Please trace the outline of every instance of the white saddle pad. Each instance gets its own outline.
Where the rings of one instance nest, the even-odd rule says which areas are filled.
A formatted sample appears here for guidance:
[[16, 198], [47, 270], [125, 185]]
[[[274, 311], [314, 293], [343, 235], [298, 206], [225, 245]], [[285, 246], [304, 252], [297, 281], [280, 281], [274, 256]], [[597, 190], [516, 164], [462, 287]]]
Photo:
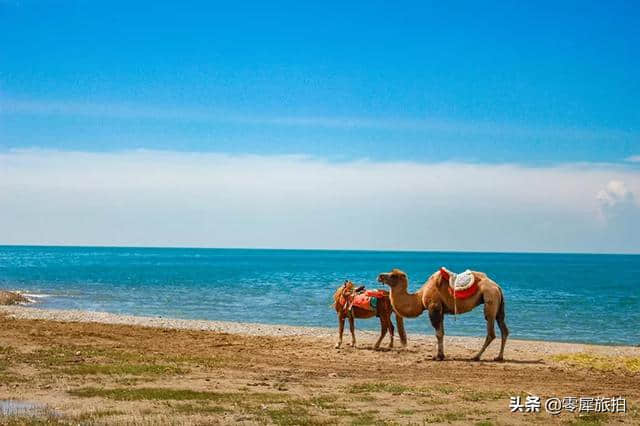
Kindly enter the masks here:
[[458, 274], [450, 273], [449, 285], [456, 291], [460, 291], [465, 290], [472, 286], [475, 280], [473, 273], [469, 270], [467, 270]]

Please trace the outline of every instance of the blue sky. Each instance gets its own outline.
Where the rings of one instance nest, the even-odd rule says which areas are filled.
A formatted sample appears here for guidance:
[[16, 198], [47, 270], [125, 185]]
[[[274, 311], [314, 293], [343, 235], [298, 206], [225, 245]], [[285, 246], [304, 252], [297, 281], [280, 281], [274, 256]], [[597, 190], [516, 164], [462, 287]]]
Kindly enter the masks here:
[[[255, 167], [253, 155], [268, 163], [277, 157], [293, 168], [287, 156], [297, 155], [325, 164], [328, 182], [339, 164], [349, 167], [367, 160], [392, 182], [396, 175], [384, 167], [409, 163], [422, 167], [415, 177], [426, 175], [432, 164], [467, 170], [468, 163], [483, 168], [467, 177], [472, 180], [506, 166], [519, 168], [522, 177], [534, 167], [547, 178], [559, 169], [590, 174], [579, 178], [591, 186], [579, 188], [558, 181], [547, 190], [561, 198], [571, 191], [589, 193], [582, 208], [594, 211], [593, 222], [574, 232], [570, 245], [561, 234], [576, 219], [557, 205], [544, 214], [550, 237], [529, 246], [517, 242], [533, 239], [527, 220], [541, 217], [511, 207], [524, 223], [513, 224], [513, 239], [490, 246], [494, 250], [640, 251], [640, 242], [625, 237], [638, 211], [640, 160], [640, 7], [633, 2], [544, 2], [431, 4], [427, 3], [339, 2], [258, 2], [239, 5], [213, 2], [44, 2], [0, 0], [0, 151], [4, 164], [4, 184], [17, 194], [23, 186], [18, 177], [35, 167], [58, 174], [51, 158], [74, 152], [87, 156], [110, 182], [112, 154], [155, 164], [171, 152], [181, 165], [185, 153], [202, 153], [198, 161], [233, 162], [239, 156]], [[152, 244], [148, 234], [135, 239], [111, 240], [109, 232], [82, 239], [107, 222], [95, 220], [84, 234], [69, 238], [41, 230], [33, 235], [34, 221], [20, 220], [16, 205], [6, 198], [20, 232], [11, 237], [11, 242], [65, 243]], [[353, 239], [334, 246], [353, 248], [483, 248], [450, 243], [393, 242], [389, 247], [355, 234]], [[218, 239], [215, 229], [206, 240], [180, 239], [178, 231], [166, 244], [252, 245], [248, 238]], [[276, 234], [259, 243], [264, 246], [332, 247], [332, 242], [313, 237], [280, 243]], [[596, 228], [616, 210], [616, 238]], [[494, 213], [490, 208], [465, 233], [487, 225]], [[463, 185], [454, 180], [442, 183], [452, 192], [464, 197]], [[473, 190], [491, 197], [494, 179]], [[349, 227], [346, 220], [332, 225], [337, 236]], [[362, 230], [362, 235], [392, 221], [391, 217]], [[70, 177], [63, 198], [76, 190]], [[136, 150], [149, 151], [148, 158], [135, 157]], [[516, 188], [502, 195], [515, 200]], [[40, 193], [34, 189], [33, 203], [38, 204]], [[315, 190], [337, 191], [327, 184]], [[320, 206], [307, 217], [320, 217]], [[84, 205], [87, 218], [96, 213]], [[52, 178], [43, 175], [39, 188]]]
[[[0, 81], [3, 109], [1, 141], [7, 147], [39, 146], [60, 149], [105, 150], [139, 148], [262, 153], [306, 153], [327, 156], [415, 159], [421, 161], [467, 158], [482, 161], [548, 162], [619, 161], [638, 153], [640, 113], [640, 54], [640, 8], [632, 2], [603, 4], [596, 2], [514, 4], [462, 4], [446, 7], [419, 2], [390, 5], [369, 2], [349, 5], [260, 2], [238, 6], [208, 2], [187, 5], [176, 2], [56, 2], [4, 1], [0, 5], [2, 63]], [[176, 114], [172, 119], [155, 119], [144, 114], [88, 116], [82, 113], [87, 104], [107, 108], [166, 110]], [[11, 108], [14, 101], [77, 105], [76, 113], [34, 113], [27, 108]], [[280, 119], [302, 119], [305, 124], [269, 124]], [[211, 119], [193, 119], [203, 112]], [[380, 123], [373, 127], [353, 121]], [[325, 118], [335, 124], [320, 124]], [[246, 118], [238, 122], [227, 117]]]

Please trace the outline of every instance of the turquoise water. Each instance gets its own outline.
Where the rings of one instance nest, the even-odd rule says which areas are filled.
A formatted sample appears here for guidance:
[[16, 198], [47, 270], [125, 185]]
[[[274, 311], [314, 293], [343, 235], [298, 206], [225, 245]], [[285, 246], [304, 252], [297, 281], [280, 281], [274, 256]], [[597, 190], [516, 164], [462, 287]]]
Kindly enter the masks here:
[[[0, 288], [23, 290], [34, 295], [42, 308], [89, 310], [152, 316], [318, 326], [336, 326], [335, 312], [329, 307], [335, 288], [348, 278], [359, 284], [375, 287], [377, 274], [397, 266], [409, 274], [411, 291], [415, 291], [430, 274], [442, 265], [457, 272], [468, 268], [485, 272], [503, 287], [506, 297], [507, 322], [513, 338], [640, 345], [640, 256], [626, 255], [539, 254], [331, 251], [64, 247], [24, 247], [0, 246]], [[482, 308], [454, 320], [449, 317], [445, 326], [448, 335], [482, 336], [485, 332]], [[409, 333], [432, 333], [427, 315], [407, 321]], [[358, 321], [359, 328], [378, 329], [378, 322], [374, 320]]]

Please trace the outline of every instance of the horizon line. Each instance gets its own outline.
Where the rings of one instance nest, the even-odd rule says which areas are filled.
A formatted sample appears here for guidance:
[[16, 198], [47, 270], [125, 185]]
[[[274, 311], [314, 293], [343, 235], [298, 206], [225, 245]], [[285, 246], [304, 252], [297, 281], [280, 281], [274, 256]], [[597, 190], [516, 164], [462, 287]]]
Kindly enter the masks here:
[[596, 255], [619, 256], [640, 256], [640, 252], [574, 252], [552, 251], [495, 251], [461, 250], [425, 249], [375, 249], [353, 248], [287, 248], [265, 247], [225, 247], [203, 246], [155, 246], [151, 245], [147, 246], [141, 245], [85, 245], [63, 244], [0, 244], [0, 247], [63, 248], [107, 248], [130, 249], [174, 249], [197, 250], [255, 250], [284, 251], [326, 251], [349, 252], [364, 252], [383, 253], [387, 252], [400, 253], [445, 253], [468, 254], [523, 254], [556, 255]]

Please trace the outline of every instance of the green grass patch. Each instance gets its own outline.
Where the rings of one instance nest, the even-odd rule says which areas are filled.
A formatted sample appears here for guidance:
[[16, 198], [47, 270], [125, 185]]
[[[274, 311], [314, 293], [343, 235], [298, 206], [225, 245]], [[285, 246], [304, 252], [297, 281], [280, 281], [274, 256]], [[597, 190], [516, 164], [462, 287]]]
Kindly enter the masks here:
[[464, 420], [466, 419], [466, 415], [461, 412], [447, 412], [439, 414], [434, 414], [427, 416], [424, 420], [425, 423], [447, 423]]
[[87, 361], [89, 359], [96, 363], [103, 362], [136, 363], [153, 363], [153, 358], [150, 357], [108, 348], [96, 348], [84, 346], [75, 346], [61, 346], [39, 349], [28, 353], [16, 354], [15, 359], [16, 361], [39, 367], [49, 367], [51, 368], [62, 367]]
[[378, 423], [377, 420], [376, 416], [372, 413], [361, 413], [359, 416], [350, 423], [353, 426], [357, 426], [374, 425]]
[[498, 400], [503, 398], [507, 398], [510, 394], [502, 391], [468, 391], [462, 394], [462, 400], [475, 402], [480, 401], [485, 401]]
[[619, 356], [615, 357], [603, 356], [586, 353], [578, 353], [574, 354], [561, 354], [550, 357], [555, 361], [574, 366], [584, 368], [590, 368], [601, 371], [625, 371], [635, 373], [640, 371], [640, 357], [633, 357]]
[[15, 351], [12, 347], [8, 346], [1, 347], [0, 345], [0, 372], [7, 370], [10, 364], [11, 358], [15, 355]]
[[395, 394], [410, 392], [414, 390], [414, 388], [407, 386], [398, 384], [378, 382], [371, 383], [364, 383], [352, 385], [349, 390], [350, 393], [366, 393], [385, 392]]
[[217, 356], [206, 357], [186, 356], [182, 356], [170, 356], [159, 358], [157, 358], [157, 361], [167, 363], [186, 364], [204, 368], [207, 369], [216, 369], [224, 367], [232, 367], [237, 364], [245, 365], [242, 360]]
[[5, 372], [0, 372], [0, 383], [6, 384], [13, 383], [23, 383], [28, 381], [28, 379], [22, 376]]
[[336, 395], [323, 395], [310, 398], [307, 402], [311, 405], [322, 409], [326, 409], [341, 408], [346, 406], [338, 402], [340, 398]]
[[306, 408], [296, 405], [287, 405], [281, 408], [272, 408], [267, 410], [266, 412], [272, 422], [278, 425], [284, 425], [315, 424], [310, 416], [308, 411]]
[[162, 375], [177, 375], [186, 373], [186, 370], [174, 366], [151, 364], [82, 364], [63, 369], [60, 373], [70, 375], [121, 375], [142, 376], [153, 375], [151, 376]]
[[151, 355], [145, 355], [108, 348], [97, 348], [82, 346], [64, 346], [37, 350], [29, 353], [14, 355], [15, 361], [30, 365], [41, 370], [46, 370], [43, 374], [86, 375], [135, 376], [152, 376], [185, 374], [188, 370], [172, 363], [161, 362], [157, 356]]
[[362, 402], [373, 402], [377, 400], [377, 397], [374, 395], [368, 394], [364, 393], [366, 394], [358, 394], [358, 400]]
[[339, 417], [356, 417], [360, 416], [360, 414], [346, 408], [336, 408], [334, 409], [329, 409], [327, 412], [329, 415]]
[[443, 394], [451, 394], [457, 391], [457, 388], [453, 386], [449, 385], [439, 385], [429, 388]]
[[83, 422], [89, 422], [93, 420], [97, 420], [102, 418], [114, 416], [125, 415], [126, 413], [122, 411], [113, 409], [107, 409], [103, 410], [99, 410], [83, 413], [77, 416], [73, 417], [74, 421]]
[[2, 426], [68, 426], [68, 423], [58, 418], [54, 417], [43, 417], [21, 416], [2, 416], [0, 418]]
[[176, 413], [185, 415], [204, 414], [219, 414], [230, 411], [232, 411], [221, 406], [202, 405], [186, 404], [177, 404], [169, 406]]
[[414, 414], [417, 413], [417, 410], [413, 409], [399, 409], [395, 411], [397, 412], [396, 413], [403, 416], [409, 416]]
[[108, 389], [88, 387], [68, 391], [69, 395], [86, 398], [98, 397], [115, 400], [124, 401], [151, 400], [203, 400], [219, 402], [254, 403], [273, 403], [286, 402], [288, 398], [285, 395], [273, 393], [228, 393], [220, 392], [198, 391], [187, 389], [163, 388], [116, 388]]
[[0, 346], [0, 355], [7, 355], [11, 354], [15, 352], [14, 348], [10, 346]]
[[598, 426], [607, 423], [608, 416], [606, 414], [598, 413], [582, 415], [572, 420], [568, 424], [575, 426]]

